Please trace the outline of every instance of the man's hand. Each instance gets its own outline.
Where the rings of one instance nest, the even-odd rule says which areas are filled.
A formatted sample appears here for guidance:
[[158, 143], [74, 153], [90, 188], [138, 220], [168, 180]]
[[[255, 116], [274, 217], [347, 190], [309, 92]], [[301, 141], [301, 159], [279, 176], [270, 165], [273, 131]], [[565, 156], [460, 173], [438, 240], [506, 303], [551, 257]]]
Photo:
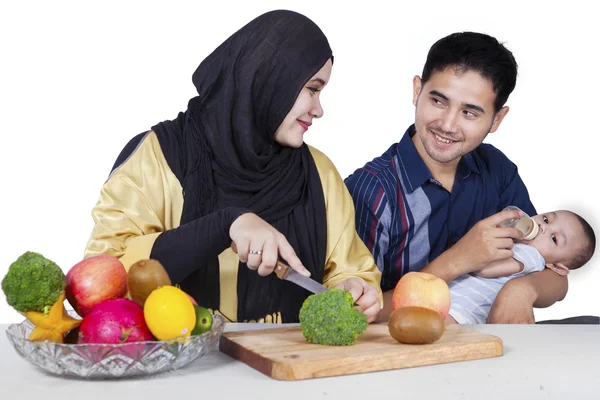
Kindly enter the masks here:
[[525, 284], [521, 284], [517, 279], [513, 279], [505, 284], [498, 294], [490, 310], [487, 320], [487, 324], [534, 324], [535, 320], [533, 310], [533, 305], [536, 300], [537, 296], [535, 292], [531, 286]]
[[459, 240], [453, 248], [453, 252], [460, 258], [460, 263], [463, 269], [462, 274], [473, 272], [477, 270], [482, 266], [494, 261], [505, 259], [512, 257], [513, 253], [512, 249], [514, 245], [513, 239], [520, 239], [524, 236], [522, 232], [515, 228], [497, 226], [505, 220], [513, 218], [518, 218], [522, 216], [518, 210], [509, 210], [500, 212], [480, 221], [469, 230], [465, 236]]
[[381, 308], [378, 291], [373, 287], [369, 285], [363, 280], [359, 278], [353, 277], [341, 282], [336, 288], [346, 290], [352, 295], [354, 302], [358, 305], [358, 309], [364, 313], [367, 317], [368, 323], [373, 322], [377, 316]]
[[498, 227], [499, 224], [505, 220], [522, 216], [518, 210], [510, 210], [500, 212], [478, 222], [455, 245], [444, 252], [423, 269], [422, 272], [433, 274], [448, 283], [462, 275], [476, 271], [491, 262], [510, 258], [513, 254], [514, 239], [521, 239], [524, 234], [515, 228]]
[[544, 270], [513, 279], [507, 282], [498, 294], [491, 308], [488, 318], [488, 323], [534, 323], [533, 307], [540, 308], [546, 308], [564, 299], [568, 291], [568, 281], [567, 276], [563, 276], [556, 273], [550, 269], [546, 268]]

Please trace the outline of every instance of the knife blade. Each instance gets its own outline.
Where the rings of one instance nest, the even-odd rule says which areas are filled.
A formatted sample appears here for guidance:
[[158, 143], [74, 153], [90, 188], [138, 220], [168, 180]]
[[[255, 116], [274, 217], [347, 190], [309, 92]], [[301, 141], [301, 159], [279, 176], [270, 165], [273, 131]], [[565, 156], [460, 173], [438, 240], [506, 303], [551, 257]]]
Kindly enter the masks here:
[[289, 266], [279, 261], [278, 261], [274, 271], [278, 277], [278, 278], [292, 282], [313, 293], [321, 293], [330, 290], [317, 282], [309, 277], [302, 275], [295, 270]]
[[[274, 270], [279, 279], [286, 280], [294, 283], [300, 286], [313, 293], [321, 293], [330, 289], [320, 284], [314, 280], [299, 273], [285, 263], [278, 261], [276, 266]], [[231, 242], [231, 247], [234, 252], [237, 253], [237, 247], [235, 242]]]

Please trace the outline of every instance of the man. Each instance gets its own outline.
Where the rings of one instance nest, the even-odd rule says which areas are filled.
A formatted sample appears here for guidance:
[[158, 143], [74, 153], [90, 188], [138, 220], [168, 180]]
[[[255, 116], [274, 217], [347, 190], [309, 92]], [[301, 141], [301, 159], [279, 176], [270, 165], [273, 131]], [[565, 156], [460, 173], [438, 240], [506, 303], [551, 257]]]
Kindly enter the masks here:
[[[491, 145], [482, 143], [488, 134], [496, 131], [509, 110], [505, 104], [516, 84], [517, 64], [511, 52], [494, 38], [484, 34], [467, 32], [452, 34], [436, 42], [430, 49], [421, 77], [415, 76], [413, 83], [413, 103], [416, 108], [414, 124], [409, 127], [400, 141], [394, 144], [383, 154], [356, 171], [345, 182], [355, 202], [357, 231], [372, 253], [382, 273], [381, 285], [384, 292], [384, 307], [378, 319], [386, 320], [391, 310], [391, 297], [397, 281], [409, 271], [429, 272], [449, 282], [461, 275], [475, 271], [491, 261], [512, 257], [513, 239], [522, 238], [522, 234], [514, 228], [500, 228], [496, 226], [503, 220], [517, 216], [515, 211], [501, 211], [505, 206], [514, 205], [530, 215], [537, 214], [516, 166], [500, 151]], [[533, 307], [547, 307], [564, 298], [568, 289], [567, 278], [548, 270], [510, 280], [499, 293], [490, 311], [487, 323], [534, 323]]]

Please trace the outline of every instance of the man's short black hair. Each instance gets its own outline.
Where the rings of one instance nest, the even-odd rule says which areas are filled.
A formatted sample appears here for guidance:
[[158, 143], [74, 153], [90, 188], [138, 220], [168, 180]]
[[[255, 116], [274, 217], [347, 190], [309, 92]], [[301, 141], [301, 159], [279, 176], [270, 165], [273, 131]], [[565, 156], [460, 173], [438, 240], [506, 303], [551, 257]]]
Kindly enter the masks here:
[[424, 85], [434, 73], [443, 71], [448, 68], [453, 68], [458, 72], [476, 71], [484, 77], [492, 82], [493, 88], [496, 95], [494, 107], [496, 113], [503, 107], [516, 85], [518, 66], [513, 54], [495, 38], [486, 34], [471, 32], [458, 32], [445, 37], [439, 40], [430, 48], [421, 78]]

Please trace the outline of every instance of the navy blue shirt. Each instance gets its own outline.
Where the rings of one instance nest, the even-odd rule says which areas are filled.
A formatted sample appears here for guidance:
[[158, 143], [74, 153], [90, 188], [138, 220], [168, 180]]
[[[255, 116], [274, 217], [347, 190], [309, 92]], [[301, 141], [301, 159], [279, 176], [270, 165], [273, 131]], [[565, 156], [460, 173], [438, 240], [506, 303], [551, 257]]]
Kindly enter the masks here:
[[529, 215], [535, 215], [536, 211], [516, 166], [500, 150], [489, 144], [482, 144], [460, 159], [451, 193], [435, 180], [417, 151], [412, 140], [415, 125], [411, 125], [399, 142], [394, 144], [384, 153], [353, 173], [345, 182], [353, 198], [356, 210], [356, 228], [359, 235], [371, 251], [382, 274], [381, 286], [384, 291], [393, 289], [400, 278], [407, 272], [420, 270], [454, 244], [472, 228], [477, 222], [498, 212], [508, 205], [516, 205]]

